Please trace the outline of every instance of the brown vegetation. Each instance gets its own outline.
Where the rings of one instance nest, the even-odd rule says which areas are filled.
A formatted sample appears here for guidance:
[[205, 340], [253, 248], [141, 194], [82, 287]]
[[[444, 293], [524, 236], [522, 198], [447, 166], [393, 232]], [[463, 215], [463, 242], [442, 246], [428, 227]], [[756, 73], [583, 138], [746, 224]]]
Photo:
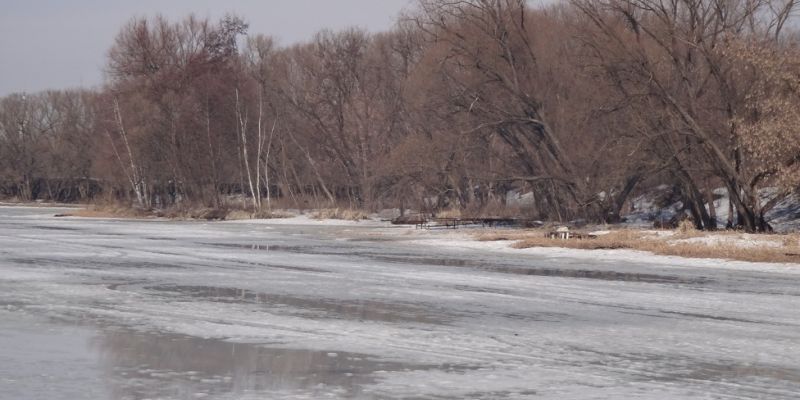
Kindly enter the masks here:
[[95, 204], [79, 209], [55, 215], [59, 217], [113, 218], [164, 218], [178, 220], [236, 220], [259, 219], [289, 218], [295, 215], [285, 211], [278, 210], [255, 212], [234, 208], [187, 207], [187, 208], [174, 207], [158, 210], [144, 210], [113, 203], [106, 204]]
[[114, 205], [92, 205], [79, 209], [56, 215], [59, 217], [75, 217], [98, 218], [140, 218], [155, 217], [152, 213], [147, 212], [130, 207]]
[[318, 219], [332, 219], [358, 221], [369, 219], [369, 213], [362, 210], [338, 208], [330, 208], [317, 210], [310, 213], [311, 218]]
[[[476, 235], [477, 239], [483, 241], [509, 240], [514, 241], [513, 248], [554, 247], [589, 250], [627, 249], [651, 252], [655, 254], [695, 258], [708, 258], [760, 262], [777, 262], [800, 263], [800, 235], [759, 235], [757, 241], [743, 246], [740, 239], [741, 233], [732, 232], [704, 233], [695, 230], [685, 231], [662, 231], [667, 234], [658, 235], [651, 231], [628, 229], [621, 229], [599, 236], [595, 239], [575, 240], [550, 239], [545, 237], [545, 230], [500, 230]], [[700, 240], [689, 241], [685, 239], [715, 237], [721, 240]]]
[[[90, 202], [99, 199], [180, 216], [216, 218], [236, 198], [236, 208], [267, 215], [281, 202], [288, 208], [375, 209], [395, 208], [466, 215], [507, 215], [518, 212], [536, 220], [616, 222], [637, 190], [663, 184], [671, 186], [697, 229], [717, 229], [713, 189], [724, 187], [730, 198], [728, 227], [761, 232], [771, 230], [765, 214], [800, 186], [800, 78], [800, 39], [794, 21], [796, 0], [572, 0], [539, 7], [522, 0], [420, 0], [390, 31], [373, 34], [357, 29], [319, 32], [309, 43], [278, 47], [270, 37], [248, 32], [247, 22], [233, 15], [214, 21], [190, 16], [182, 20], [135, 18], [121, 29], [108, 53], [108, 80], [102, 89], [8, 95], [0, 100], [0, 197]], [[506, 197], [511, 189], [532, 194], [524, 208], [510, 205]]]

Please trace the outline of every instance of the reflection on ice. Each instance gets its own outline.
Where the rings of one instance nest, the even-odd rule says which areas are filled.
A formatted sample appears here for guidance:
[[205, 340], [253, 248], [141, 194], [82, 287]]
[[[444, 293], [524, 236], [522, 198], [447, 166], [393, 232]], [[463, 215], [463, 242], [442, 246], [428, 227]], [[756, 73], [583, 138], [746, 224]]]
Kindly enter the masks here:
[[187, 399], [211, 395], [230, 394], [228, 395], [300, 393], [317, 397], [327, 393], [335, 393], [342, 398], [363, 397], [362, 386], [373, 381], [373, 371], [409, 371], [418, 367], [374, 360], [365, 355], [296, 349], [270, 348], [252, 344], [241, 344], [176, 335], [142, 333], [125, 330], [110, 330], [95, 336], [90, 347], [98, 352], [114, 399], [139, 399], [154, 398]]

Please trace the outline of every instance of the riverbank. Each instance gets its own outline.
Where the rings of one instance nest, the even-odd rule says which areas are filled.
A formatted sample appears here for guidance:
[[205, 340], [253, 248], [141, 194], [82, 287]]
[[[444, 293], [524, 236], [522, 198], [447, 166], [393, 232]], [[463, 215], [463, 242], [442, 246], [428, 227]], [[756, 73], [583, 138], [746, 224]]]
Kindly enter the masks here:
[[584, 231], [592, 239], [551, 239], [547, 237], [548, 229], [501, 228], [497, 229], [474, 227], [451, 229], [436, 227], [429, 229], [417, 229], [413, 228], [377, 230], [367, 234], [377, 240], [386, 235], [403, 238], [416, 244], [438, 247], [452, 247], [476, 250], [498, 251], [510, 254], [534, 254], [546, 257], [578, 257], [605, 261], [616, 260], [640, 262], [659, 261], [667, 264], [677, 259], [685, 259], [687, 264], [720, 265], [729, 265], [733, 262], [754, 264], [754, 269], [760, 269], [768, 264], [778, 266], [781, 271], [785, 267], [800, 270], [800, 234], [749, 234], [738, 231], [723, 231], [707, 232], [692, 230], [659, 230], [614, 226]]
[[239, 207], [222, 207], [218, 208], [202, 207], [175, 207], [164, 209], [145, 210], [126, 206], [110, 204], [73, 206], [74, 210], [58, 214], [57, 217], [111, 218], [162, 218], [172, 220], [199, 220], [216, 221], [291, 219], [298, 216], [305, 216], [318, 220], [337, 220], [358, 221], [370, 219], [370, 214], [364, 211], [341, 208], [328, 208], [308, 210], [290, 210], [282, 209], [255, 211], [243, 209]]
[[[706, 232], [689, 229], [659, 230], [621, 226], [597, 226], [584, 232], [591, 234], [592, 239], [551, 239], [546, 237], [548, 229], [462, 227], [456, 230], [450, 230], [435, 226], [430, 229], [416, 229], [412, 226], [393, 226], [375, 214], [370, 215], [362, 211], [335, 208], [314, 210], [277, 210], [267, 213], [256, 213], [235, 209], [198, 209], [155, 211], [138, 210], [127, 207], [100, 205], [90, 205], [83, 208], [73, 206], [55, 215], [60, 217], [141, 219], [202, 220], [269, 225], [314, 225], [347, 226], [356, 225], [373, 228], [364, 234], [374, 237], [389, 235], [410, 237], [432, 235], [446, 241], [472, 241], [475, 247], [496, 248], [500, 246], [513, 250], [544, 248], [593, 251], [630, 250], [665, 256], [673, 256], [696, 259], [730, 260], [766, 263], [800, 263], [800, 233], [766, 234], [749, 234], [738, 231], [724, 231]], [[49, 205], [0, 203], [0, 206], [29, 207], [45, 207]], [[392, 226], [391, 230], [383, 229]]]
[[596, 238], [583, 240], [571, 239], [567, 240], [549, 239], [542, 230], [534, 230], [477, 232], [472, 235], [475, 240], [488, 242], [495, 241], [509, 241], [512, 248], [521, 249], [542, 247], [547, 248], [553, 247], [586, 250], [616, 250], [621, 249], [642, 251], [660, 255], [694, 258], [707, 258], [757, 262], [784, 263], [800, 263], [800, 234], [749, 234], [738, 231], [717, 231], [713, 232], [670, 230], [657, 230], [620, 228], [613, 230], [605, 230], [592, 232]]

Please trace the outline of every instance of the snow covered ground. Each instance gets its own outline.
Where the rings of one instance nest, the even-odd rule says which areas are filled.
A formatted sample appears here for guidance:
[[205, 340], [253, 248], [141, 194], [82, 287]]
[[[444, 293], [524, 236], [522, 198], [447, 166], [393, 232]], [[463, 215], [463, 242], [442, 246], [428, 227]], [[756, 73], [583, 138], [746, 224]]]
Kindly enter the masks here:
[[309, 220], [217, 223], [54, 218], [48, 209], [0, 207], [0, 399], [96, 399], [428, 398], [445, 399], [482, 398], [535, 399], [706, 398], [797, 399], [800, 395], [800, 266], [682, 259], [627, 251], [578, 251], [562, 249], [511, 250], [502, 242], [478, 243], [451, 233], [400, 228], [378, 223], [327, 224]]
[[[628, 225], [638, 227], [652, 226], [655, 221], [667, 222], [681, 210], [683, 206], [682, 201], [672, 202], [672, 191], [668, 185], [661, 185], [631, 199], [632, 207], [624, 217]], [[770, 210], [766, 214], [767, 220], [776, 232], [800, 232], [800, 198], [799, 194], [793, 194], [780, 201]], [[726, 188], [716, 188], [714, 192], [714, 209], [718, 227], [725, 227], [729, 218], [730, 208], [730, 199]], [[777, 188], [762, 188], [760, 192], [762, 204], [767, 204], [775, 195]], [[706, 210], [710, 212], [711, 208], [706, 202]]]

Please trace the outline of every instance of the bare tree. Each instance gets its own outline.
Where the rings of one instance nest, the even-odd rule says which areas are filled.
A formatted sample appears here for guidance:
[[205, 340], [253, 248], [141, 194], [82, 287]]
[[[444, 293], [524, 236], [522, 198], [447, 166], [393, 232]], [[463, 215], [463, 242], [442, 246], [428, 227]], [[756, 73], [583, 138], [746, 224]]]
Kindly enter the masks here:
[[[573, 1], [575, 5], [583, 11], [595, 39], [591, 44], [597, 58], [612, 77], [617, 77], [620, 89], [630, 96], [648, 96], [661, 108], [660, 116], [669, 118], [660, 134], [669, 136], [672, 143], [684, 143], [669, 152], [671, 157], [679, 158], [692, 153], [695, 161], [704, 161], [726, 187], [739, 216], [739, 223], [750, 232], [768, 230], [758, 190], [759, 180], [750, 160], [746, 160], [741, 148], [735, 121], [744, 101], [743, 96], [750, 82], [737, 78], [738, 71], [725, 54], [726, 43], [738, 39], [779, 36], [784, 23], [771, 20], [762, 26], [753, 21], [761, 21], [772, 4], [766, 1], [750, 2], [659, 0]], [[681, 149], [697, 149], [687, 154]], [[778, 19], [787, 14], [778, 12]]]

